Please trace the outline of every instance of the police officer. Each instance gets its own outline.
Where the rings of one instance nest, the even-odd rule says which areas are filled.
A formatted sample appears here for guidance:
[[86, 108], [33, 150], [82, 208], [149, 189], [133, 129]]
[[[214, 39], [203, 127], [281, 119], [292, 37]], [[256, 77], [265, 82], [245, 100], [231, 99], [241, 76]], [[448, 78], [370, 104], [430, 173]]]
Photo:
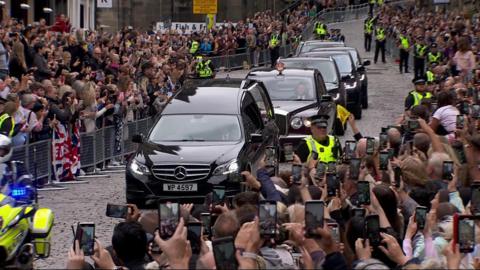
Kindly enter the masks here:
[[375, 24], [375, 22], [376, 18], [372, 18], [370, 15], [364, 22], [364, 44], [365, 50], [366, 52], [370, 52], [371, 48], [372, 36]]
[[417, 36], [417, 42], [414, 47], [414, 73], [415, 77], [413, 78], [417, 78], [424, 77], [425, 67], [425, 60], [427, 53], [428, 47], [425, 43], [425, 41], [424, 37], [419, 36], [418, 38]]
[[421, 104], [422, 99], [429, 99], [433, 98], [431, 93], [427, 91], [425, 78], [421, 77], [420, 78], [416, 78], [413, 82], [415, 86], [415, 90], [411, 91], [408, 95], [405, 100], [405, 110], [407, 111], [411, 109], [413, 107]]
[[376, 0], [369, 0], [369, 12], [370, 16], [374, 17], [373, 16], [373, 13], [374, 7], [376, 3]]
[[271, 63], [271, 68], [274, 68], [277, 61], [280, 55], [279, 54], [280, 40], [280, 36], [278, 32], [275, 31], [271, 33], [268, 46], [270, 51]]
[[427, 57], [427, 61], [429, 66], [434, 64], [439, 65], [443, 63], [443, 54], [438, 49], [438, 47], [436, 43], [432, 43], [430, 46], [429, 53], [428, 51]]
[[198, 52], [200, 45], [200, 44], [195, 38], [193, 39], [192, 39], [189, 52], [190, 52], [190, 54], [194, 55]]
[[197, 56], [196, 58], [196, 62], [195, 66], [196, 74], [199, 78], [206, 79], [213, 78], [214, 76], [214, 74], [211, 60], [208, 60], [204, 61], [204, 59], [202, 56]]
[[408, 64], [410, 47], [410, 43], [408, 38], [406, 35], [406, 31], [402, 31], [402, 33], [398, 35], [399, 51], [400, 58], [399, 67], [400, 73], [404, 72], [403, 71], [402, 67], [404, 67], [405, 73], [409, 73], [408, 68]]
[[319, 21], [318, 20], [315, 24], [314, 31], [315, 36], [316, 34], [317, 39], [323, 40], [327, 38], [326, 37], [328, 32], [327, 26], [323, 23]]
[[328, 115], [315, 115], [309, 118], [311, 125], [310, 127], [312, 135], [308, 136], [300, 143], [295, 152], [302, 162], [303, 163], [311, 159], [313, 155], [318, 156], [316, 160], [323, 162], [335, 162], [342, 154], [342, 150], [340, 142], [337, 137], [328, 134], [327, 130], [328, 126]]
[[385, 63], [386, 63], [385, 54], [385, 45], [386, 39], [385, 30], [382, 25], [378, 25], [375, 30], [376, 44], [374, 60], [375, 65], [376, 64], [378, 59], [378, 55], [381, 50], [382, 56], [382, 62]]

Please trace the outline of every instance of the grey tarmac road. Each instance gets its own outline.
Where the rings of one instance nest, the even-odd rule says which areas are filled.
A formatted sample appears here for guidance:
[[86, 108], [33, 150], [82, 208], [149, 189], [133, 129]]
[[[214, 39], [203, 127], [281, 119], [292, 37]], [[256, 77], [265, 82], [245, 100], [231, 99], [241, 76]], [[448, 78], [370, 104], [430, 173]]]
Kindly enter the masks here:
[[[69, 185], [68, 190], [41, 192], [40, 206], [52, 208], [56, 216], [52, 239], [51, 256], [44, 260], [36, 261], [36, 268], [53, 269], [64, 268], [67, 257], [67, 253], [72, 244], [73, 238], [70, 226], [79, 222], [94, 222], [96, 226], [96, 237], [105, 245], [110, 245], [113, 228], [119, 220], [105, 217], [106, 203], [125, 204], [124, 185], [124, 175], [120, 173], [112, 173], [107, 176], [90, 179], [88, 184], [81, 184]], [[403, 100], [412, 87], [411, 81], [412, 77], [399, 74], [397, 65], [394, 65], [393, 60], [387, 58], [387, 64], [380, 63], [368, 67], [369, 90], [369, 109], [363, 111], [363, 119], [359, 120], [357, 124], [364, 136], [378, 136], [381, 127], [391, 124], [403, 111]], [[347, 44], [358, 48], [364, 59], [373, 61], [373, 52], [365, 53], [363, 46], [363, 21], [354, 21], [352, 22], [339, 23], [329, 27], [340, 28], [347, 38]], [[242, 78], [246, 75], [247, 71], [236, 71], [229, 74], [231, 77]], [[352, 139], [351, 129], [350, 128], [341, 140]], [[219, 77], [226, 75], [221, 73]]]

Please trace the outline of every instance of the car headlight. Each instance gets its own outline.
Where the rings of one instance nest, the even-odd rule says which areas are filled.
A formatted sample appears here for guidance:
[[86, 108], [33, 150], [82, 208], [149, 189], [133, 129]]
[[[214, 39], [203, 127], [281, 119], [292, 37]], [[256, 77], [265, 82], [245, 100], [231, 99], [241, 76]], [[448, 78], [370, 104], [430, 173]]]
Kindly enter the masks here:
[[362, 81], [365, 80], [366, 76], [365, 74], [361, 74], [360, 80]]
[[306, 118], [303, 122], [303, 125], [308, 128], [309, 127], [311, 126], [311, 121], [307, 119]]
[[140, 175], [148, 175], [150, 174], [149, 170], [147, 166], [139, 162], [134, 159], [133, 159], [130, 165], [130, 168], [133, 173]]
[[336, 101], [340, 99], [340, 93], [336, 90], [329, 92], [329, 94], [335, 102]]
[[232, 173], [238, 173], [239, 167], [237, 160], [236, 159], [234, 160], [221, 165], [217, 166], [218, 167], [214, 170], [213, 175], [226, 175]]
[[290, 124], [293, 129], [299, 129], [303, 126], [303, 122], [301, 118], [297, 117], [293, 117], [295, 118], [292, 118]]
[[354, 82], [350, 84], [351, 83], [346, 83], [345, 86], [346, 89], [352, 89], [356, 88], [357, 84], [356, 80], [355, 82]]

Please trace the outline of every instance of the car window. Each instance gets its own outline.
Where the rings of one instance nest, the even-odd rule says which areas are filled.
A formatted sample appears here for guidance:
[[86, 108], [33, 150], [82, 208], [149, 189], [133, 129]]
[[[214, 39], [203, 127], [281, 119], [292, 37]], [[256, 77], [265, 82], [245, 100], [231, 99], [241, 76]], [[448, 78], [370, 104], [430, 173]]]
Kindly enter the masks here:
[[249, 91], [252, 95], [255, 100], [256, 103], [261, 112], [262, 118], [264, 122], [265, 123], [269, 121], [270, 119], [274, 119], [273, 108], [271, 108], [268, 98], [264, 94], [263, 95], [264, 91], [258, 84], [256, 84], [250, 88], [249, 87]]
[[350, 53], [355, 63], [355, 66], [358, 67], [362, 64], [360, 64], [360, 59], [358, 54], [356, 50], [354, 48], [353, 50], [349, 50]]
[[241, 108], [242, 120], [246, 134], [259, 133], [263, 128], [263, 119], [259, 113], [259, 109], [254, 100], [252, 95], [248, 92], [246, 92], [242, 101], [242, 110]]
[[315, 87], [313, 79], [314, 78], [283, 75], [282, 76], [260, 77], [254, 78], [262, 81], [267, 89], [269, 95], [272, 100], [316, 100]]
[[352, 71], [352, 63], [349, 55], [343, 54], [340, 54], [336, 55], [332, 55], [332, 56], [336, 62], [341, 74], [346, 73], [351, 73]]
[[187, 115], [165, 115], [161, 117], [150, 134], [149, 140], [154, 142], [159, 141], [239, 141], [241, 138], [241, 132], [238, 117], [234, 115], [211, 115], [189, 114]]
[[285, 61], [284, 63], [286, 68], [314, 68], [320, 71], [325, 82], [327, 83], [338, 84], [338, 79], [335, 67], [333, 62], [329, 61], [301, 60], [303, 61]]

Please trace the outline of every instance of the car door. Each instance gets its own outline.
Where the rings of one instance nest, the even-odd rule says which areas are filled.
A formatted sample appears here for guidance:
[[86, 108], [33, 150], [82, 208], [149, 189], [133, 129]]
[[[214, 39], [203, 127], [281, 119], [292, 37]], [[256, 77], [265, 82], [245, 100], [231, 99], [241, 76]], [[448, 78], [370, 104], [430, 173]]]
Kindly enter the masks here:
[[[265, 142], [264, 133], [264, 125], [261, 113], [255, 100], [253, 96], [249, 91], [245, 91], [242, 98], [241, 105], [241, 113], [242, 123], [245, 134], [245, 144], [242, 163], [246, 166], [244, 169], [247, 169], [248, 166], [252, 172], [252, 173], [256, 171], [256, 164], [260, 157], [264, 151], [264, 140]], [[250, 136], [253, 134], [258, 134], [262, 136], [262, 142], [251, 142], [252, 137]]]
[[323, 95], [327, 95], [327, 92], [325, 84], [322, 76], [321, 73], [316, 71], [315, 73], [317, 93], [319, 102], [318, 103], [318, 107], [317, 105], [318, 110], [317, 114], [321, 114], [328, 115], [329, 117], [329, 121], [335, 117], [336, 117], [336, 106], [333, 105], [336, 104], [332, 101], [324, 102], [320, 101]]

